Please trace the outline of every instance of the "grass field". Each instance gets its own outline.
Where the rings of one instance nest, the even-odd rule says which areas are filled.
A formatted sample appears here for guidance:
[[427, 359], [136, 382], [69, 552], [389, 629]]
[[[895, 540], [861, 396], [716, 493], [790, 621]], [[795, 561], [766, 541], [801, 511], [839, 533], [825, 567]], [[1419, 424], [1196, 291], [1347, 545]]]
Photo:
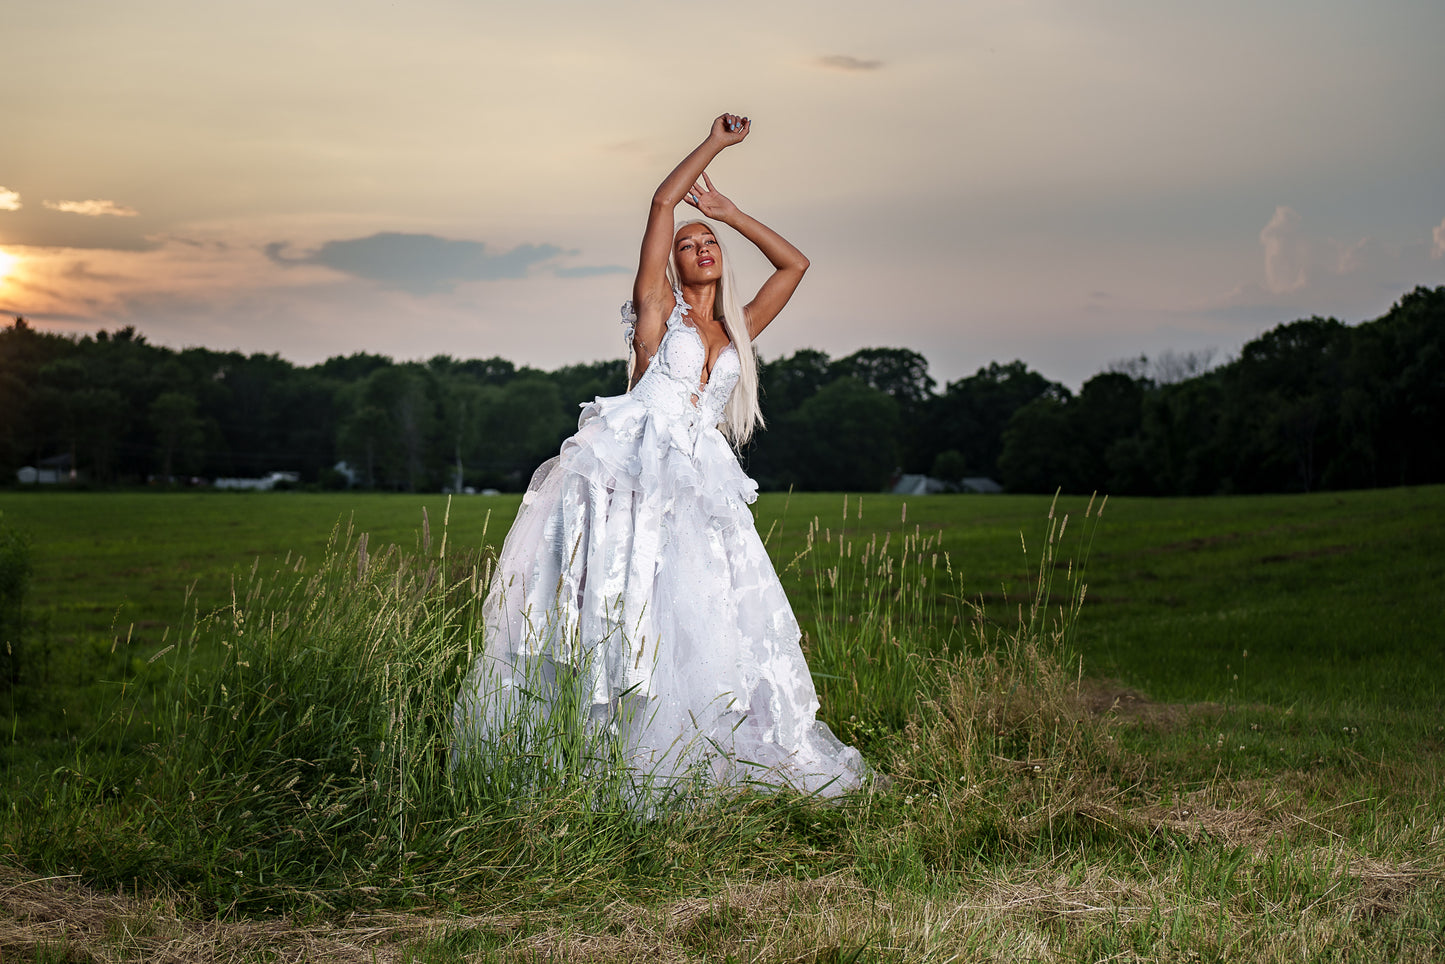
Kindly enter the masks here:
[[[385, 804], [447, 826], [447, 857], [426, 850], [440, 838], [407, 823], [425, 858], [363, 864], [316, 855], [357, 830], [342, 824], [307, 845], [307, 871], [268, 840], [297, 831], [298, 815], [275, 801], [269, 831], [236, 822], [263, 809], [243, 794], [185, 803], [176, 768], [219, 766], [193, 743], [202, 729], [155, 722], [206, 705], [196, 682], [182, 700], [168, 682], [176, 656], [147, 662], [166, 645], [189, 639], [197, 673], [237, 682], [246, 675], [214, 643], [237, 628], [231, 595], [287, 557], [316, 572], [337, 523], [433, 558], [447, 512], [448, 570], [463, 573], [506, 533], [516, 499], [438, 496], [0, 493], [0, 516], [34, 541], [33, 631], [23, 655], [28, 684], [13, 695], [5, 757], [11, 802], [0, 954], [43, 960], [127, 959], [214, 935], [232, 956], [436, 960], [830, 960], [1438, 958], [1445, 950], [1445, 807], [1441, 793], [1445, 657], [1445, 488], [1271, 497], [1109, 501], [1101, 520], [1083, 520], [1087, 499], [1060, 499], [1055, 509], [1056, 603], [1068, 601], [1068, 565], [1089, 555], [1078, 622], [1027, 619], [1048, 544], [1050, 500], [1024, 497], [763, 496], [755, 513], [806, 630], [827, 718], [894, 781], [845, 808], [777, 798], [743, 799], [709, 815], [681, 814], [645, 825], [562, 794], [525, 813], [506, 799], [453, 812], [455, 793], [396, 763], [416, 787]], [[414, 640], [454, 639], [449, 609], [397, 603]], [[900, 568], [896, 585], [863, 587], [863, 547], [887, 541]], [[92, 737], [104, 712], [136, 706], [130, 737]], [[340, 612], [364, 607], [333, 579], [315, 594]], [[284, 592], [245, 610], [287, 613]], [[168, 736], [142, 766], [147, 733]], [[74, 926], [41, 926], [48, 906]], [[371, 796], [357, 808], [393, 820]], [[434, 543], [421, 553], [423, 507]]]

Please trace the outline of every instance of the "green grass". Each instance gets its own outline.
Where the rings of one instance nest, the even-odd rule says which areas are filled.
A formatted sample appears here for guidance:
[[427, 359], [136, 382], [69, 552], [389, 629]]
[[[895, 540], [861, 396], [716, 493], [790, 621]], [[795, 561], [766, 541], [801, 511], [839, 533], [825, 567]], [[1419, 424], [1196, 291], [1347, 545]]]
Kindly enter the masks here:
[[[1445, 634], [1436, 617], [1445, 593], [1445, 489], [1419, 488], [1309, 495], [1190, 499], [1111, 499], [1089, 569], [1089, 595], [1080, 632], [1090, 674], [1116, 677], [1165, 700], [1335, 700], [1338, 704], [1440, 706]], [[423, 507], [436, 522], [446, 510], [446, 497], [348, 494], [89, 494], [0, 492], [0, 513], [36, 543], [33, 606], [47, 618], [57, 645], [97, 643], [108, 649], [114, 635], [132, 633], [143, 653], [182, 612], [184, 587], [194, 584], [200, 606], [220, 607], [228, 598], [233, 574], [246, 573], [257, 559], [320, 555], [336, 523], [349, 521], [377, 545], [416, 546]], [[844, 520], [842, 495], [763, 495], [756, 507], [760, 533], [775, 532], [769, 548], [784, 564], [802, 548], [810, 521], [851, 538], [914, 528], [940, 535], [969, 592], [983, 596], [996, 614], [1029, 597], [1031, 570], [1019, 548], [1019, 534], [1037, 534], [1050, 500], [1039, 497], [932, 497], [912, 500], [906, 526], [899, 523], [904, 498], [874, 495], [852, 497]], [[457, 498], [451, 507], [453, 544], [476, 549], [500, 541], [516, 511], [517, 498]], [[784, 581], [805, 619], [813, 607], [811, 571], [802, 566]], [[1079, 515], [1088, 500], [1064, 498], [1059, 511]]]
[[[1303, 496], [1180, 500], [1110, 500], [1096, 525], [1080, 500], [1019, 497], [915, 498], [839, 496], [764, 496], [757, 514], [803, 624], [826, 715], [893, 782], [837, 807], [785, 796], [731, 798], [642, 821], [580, 780], [498, 793], [496, 778], [453, 779], [439, 762], [453, 688], [475, 630], [471, 572], [484, 561], [481, 530], [500, 540], [516, 500], [454, 500], [442, 559], [440, 497], [0, 494], [4, 522], [25, 529], [35, 545], [32, 610], [51, 649], [41, 679], [17, 702], [7, 751], [9, 820], [0, 824], [0, 953], [28, 960], [111, 959], [212, 940], [235, 956], [426, 960], [757, 960], [1438, 959], [1445, 947], [1445, 854], [1440, 612], [1445, 488]], [[369, 534], [371, 567], [359, 578], [353, 550], [324, 551], [338, 518]], [[425, 505], [431, 544], [417, 535]], [[94, 719], [129, 719], [95, 732]]]

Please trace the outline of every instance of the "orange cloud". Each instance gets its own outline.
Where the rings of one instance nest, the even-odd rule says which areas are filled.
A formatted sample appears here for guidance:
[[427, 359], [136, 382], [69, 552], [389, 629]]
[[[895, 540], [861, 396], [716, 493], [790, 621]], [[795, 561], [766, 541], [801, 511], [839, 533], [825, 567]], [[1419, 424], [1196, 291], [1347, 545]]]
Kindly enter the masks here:
[[110, 200], [98, 199], [91, 199], [82, 201], [43, 201], [43, 206], [57, 211], [95, 217], [104, 216], [131, 217], [137, 216], [139, 212]]
[[0, 186], [0, 210], [9, 211], [19, 210], [22, 206], [19, 193]]

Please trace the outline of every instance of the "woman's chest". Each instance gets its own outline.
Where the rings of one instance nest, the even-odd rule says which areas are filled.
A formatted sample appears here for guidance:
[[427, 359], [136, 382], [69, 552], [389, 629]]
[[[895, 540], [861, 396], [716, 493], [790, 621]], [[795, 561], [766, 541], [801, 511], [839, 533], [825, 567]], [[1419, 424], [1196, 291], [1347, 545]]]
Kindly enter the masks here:
[[736, 381], [738, 362], [735, 350], [725, 338], [710, 346], [700, 331], [689, 326], [679, 324], [668, 331], [659, 352], [667, 370], [675, 377], [685, 379], [694, 384], [705, 385], [717, 378], [727, 380]]

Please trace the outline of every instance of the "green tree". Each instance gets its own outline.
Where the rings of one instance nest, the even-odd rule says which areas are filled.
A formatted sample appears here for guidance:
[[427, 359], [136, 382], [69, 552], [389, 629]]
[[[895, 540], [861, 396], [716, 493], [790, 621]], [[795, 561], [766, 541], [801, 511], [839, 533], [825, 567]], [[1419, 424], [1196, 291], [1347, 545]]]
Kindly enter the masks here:
[[1142, 427], [1144, 396], [1152, 386], [1148, 382], [1115, 372], [1104, 372], [1084, 382], [1079, 395], [1068, 404], [1068, 414], [1077, 442], [1076, 454], [1079, 461], [1070, 477], [1078, 491], [1115, 493], [1122, 494], [1138, 481], [1130, 440], [1136, 444]]
[[[1160, 494], [1201, 495], [1233, 490], [1220, 430], [1226, 399], [1226, 391], [1222, 374], [1217, 370], [1194, 379], [1160, 387], [1146, 396], [1143, 407], [1140, 445], [1132, 451], [1124, 445], [1114, 454], [1121, 468], [1131, 457], [1136, 461], [1131, 470], [1134, 476], [1152, 479]], [[1142, 470], [1138, 464], [1141, 460], [1148, 467]]]
[[852, 377], [892, 397], [898, 404], [900, 416], [899, 463], [906, 471], [926, 471], [935, 459], [937, 450], [927, 437], [927, 428], [920, 415], [924, 407], [933, 397], [934, 380], [928, 373], [928, 361], [915, 350], [897, 348], [867, 348], [834, 362], [831, 369], [834, 377]]
[[1013, 414], [1003, 435], [1003, 449], [998, 460], [999, 481], [1011, 492], [1049, 493], [1061, 488], [1068, 493], [1083, 489], [1076, 474], [1083, 459], [1083, 446], [1074, 429], [1068, 402], [1064, 399], [1042, 396], [1026, 404]]
[[576, 428], [576, 416], [568, 410], [556, 385], [546, 375], [523, 375], [502, 386], [485, 386], [480, 397], [479, 439], [480, 463], [490, 484], [513, 489], [524, 487], [536, 467], [557, 453], [560, 442]]
[[791, 429], [790, 415], [833, 379], [831, 359], [825, 353], [812, 349], [802, 349], [789, 356], [760, 363], [758, 374], [760, 403], [767, 421], [765, 431], [756, 432], [741, 453], [747, 470], [766, 489], [783, 489], [797, 485], [805, 468]]
[[338, 444], [345, 460], [363, 468], [368, 485], [411, 491], [432, 486], [433, 462], [439, 470], [445, 452], [439, 393], [434, 377], [423, 365], [409, 364], [377, 368], [346, 392], [340, 406], [347, 414], [341, 421]]
[[892, 397], [853, 378], [841, 378], [824, 386], [785, 419], [786, 433], [799, 456], [793, 466], [800, 488], [815, 490], [879, 492], [897, 467], [899, 456], [899, 405]]
[[813, 349], [802, 349], [788, 357], [762, 363], [759, 368], [759, 383], [762, 400], [770, 418], [779, 418], [796, 409], [835, 377], [832, 371], [832, 362], [827, 354]]
[[74, 357], [58, 359], [45, 365], [38, 373], [39, 386], [36, 393], [35, 402], [48, 436], [55, 448], [70, 455], [72, 469], [77, 472], [88, 471], [97, 482], [108, 482], [112, 477], [112, 456], [129, 419], [125, 398], [114, 390], [100, 386], [102, 378], [83, 358]]
[[1346, 441], [1337, 457], [1325, 469], [1324, 484], [1367, 485], [1421, 484], [1445, 480], [1445, 439], [1437, 426], [1445, 423], [1445, 286], [1432, 289], [1418, 287], [1395, 304], [1383, 318], [1354, 328], [1347, 363], [1346, 387], [1340, 399], [1341, 426]]
[[853, 377], [867, 385], [891, 396], [905, 409], [922, 405], [932, 396], [936, 382], [928, 373], [928, 364], [926, 358], [914, 350], [895, 348], [868, 348], [856, 352], [833, 363], [830, 370], [833, 377]]
[[1232, 454], [1231, 479], [1243, 491], [1307, 491], [1316, 487], [1322, 470], [1340, 447], [1338, 406], [1343, 389], [1350, 330], [1337, 320], [1316, 317], [1279, 326], [1245, 345], [1239, 358], [1219, 371], [1229, 389], [1225, 418], [1220, 427], [1226, 450]]
[[197, 401], [189, 394], [172, 391], [163, 393], [156, 397], [149, 407], [149, 420], [156, 437], [156, 445], [162, 479], [169, 482], [178, 467], [183, 471], [194, 471], [203, 458], [204, 424], [198, 413]]
[[480, 420], [486, 401], [487, 387], [453, 368], [447, 376], [439, 378], [442, 431], [450, 446], [449, 453], [453, 461], [450, 484], [452, 491], [461, 491], [466, 483], [466, 466], [479, 460]]
[[1014, 413], [1033, 400], [1043, 397], [1065, 400], [1069, 395], [1068, 389], [1031, 370], [1020, 360], [1005, 364], [991, 363], [971, 376], [949, 383], [943, 393], [928, 400], [920, 412], [922, 442], [913, 455], [920, 466], [930, 465], [939, 452], [952, 449], [960, 452], [973, 472], [979, 475], [997, 478], [1000, 473], [998, 461], [1004, 446], [1003, 435]]

